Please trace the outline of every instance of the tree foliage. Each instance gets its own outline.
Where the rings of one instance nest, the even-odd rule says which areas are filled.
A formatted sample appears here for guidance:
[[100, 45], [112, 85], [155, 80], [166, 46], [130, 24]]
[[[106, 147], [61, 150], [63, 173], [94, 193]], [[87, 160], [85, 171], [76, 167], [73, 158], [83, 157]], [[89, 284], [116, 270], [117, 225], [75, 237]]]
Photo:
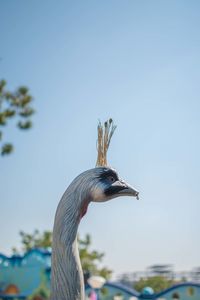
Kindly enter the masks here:
[[[91, 242], [91, 237], [88, 233], [84, 238], [78, 238], [79, 248], [80, 257], [83, 270], [85, 274], [99, 275], [105, 277], [103, 278], [109, 279], [112, 273], [112, 271], [105, 267], [99, 267], [99, 265], [102, 261], [105, 253], [101, 253], [96, 250], [92, 250], [90, 249], [92, 241]], [[23, 231], [20, 231], [21, 243], [21, 250], [14, 248], [12, 249], [14, 254], [20, 253], [21, 251], [26, 252], [34, 248], [42, 248], [46, 249], [51, 247], [52, 243], [52, 231], [45, 231], [41, 233], [36, 229], [32, 234], [27, 233]]]
[[99, 275], [107, 279], [109, 279], [112, 273], [113, 272], [106, 267], [99, 267], [99, 263], [101, 263], [105, 254], [101, 253], [96, 250], [90, 250], [91, 244], [91, 235], [87, 234], [84, 239], [78, 238], [79, 246], [79, 250], [81, 262], [84, 273], [88, 273], [94, 275]]
[[14, 254], [21, 252], [21, 251], [26, 252], [34, 248], [41, 248], [46, 249], [51, 247], [52, 243], [52, 232], [50, 231], [45, 231], [41, 233], [40, 234], [39, 230], [35, 230], [32, 234], [26, 233], [24, 231], [20, 231], [19, 234], [21, 238], [21, 249], [19, 250], [15, 248], [12, 249], [12, 250]]
[[152, 276], [154, 277], [142, 278], [140, 280], [135, 283], [134, 282], [134, 287], [137, 291], [141, 292], [142, 291], [144, 287], [151, 287], [154, 291], [156, 293], [168, 288], [174, 284], [175, 284], [175, 281], [173, 279], [169, 279], [163, 276]]
[[31, 116], [33, 115], [34, 111], [31, 105], [33, 99], [29, 92], [28, 88], [24, 86], [19, 87], [15, 92], [11, 92], [6, 89], [6, 80], [0, 80], [0, 149], [1, 155], [10, 154], [14, 148], [11, 142], [3, 142], [4, 136], [5, 127], [11, 119], [16, 119], [16, 125], [18, 129], [25, 130], [30, 129], [32, 126]]

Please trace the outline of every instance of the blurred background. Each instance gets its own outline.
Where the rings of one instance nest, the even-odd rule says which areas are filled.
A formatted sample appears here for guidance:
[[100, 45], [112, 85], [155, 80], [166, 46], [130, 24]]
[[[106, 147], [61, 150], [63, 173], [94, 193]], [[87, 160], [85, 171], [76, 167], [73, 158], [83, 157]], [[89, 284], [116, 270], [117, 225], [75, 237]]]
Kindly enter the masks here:
[[[57, 1], [51, 0], [19, 1], [0, 1], [0, 29], [1, 33], [0, 50], [0, 144], [1, 148], [0, 167], [1, 208], [0, 223], [0, 252], [8, 258], [13, 254], [20, 256], [34, 248], [50, 252], [51, 235], [56, 207], [64, 191], [77, 174], [95, 166], [97, 154], [96, 147], [98, 120], [104, 121], [111, 117], [117, 126], [108, 154], [108, 162], [127, 181], [140, 191], [140, 202], [130, 198], [117, 199], [101, 205], [91, 204], [79, 230], [81, 245], [91, 251], [95, 248], [101, 257], [94, 258], [92, 270], [99, 274], [98, 270], [109, 269], [109, 278], [123, 282], [131, 286], [142, 278], [147, 278], [149, 273], [177, 281], [199, 280], [200, 254], [199, 226], [200, 194], [199, 188], [200, 168], [199, 116], [200, 108], [199, 94], [200, 58], [200, 1], [171, 0], [165, 1], [152, 0], [116, 1]], [[43, 244], [46, 233], [48, 242]]]

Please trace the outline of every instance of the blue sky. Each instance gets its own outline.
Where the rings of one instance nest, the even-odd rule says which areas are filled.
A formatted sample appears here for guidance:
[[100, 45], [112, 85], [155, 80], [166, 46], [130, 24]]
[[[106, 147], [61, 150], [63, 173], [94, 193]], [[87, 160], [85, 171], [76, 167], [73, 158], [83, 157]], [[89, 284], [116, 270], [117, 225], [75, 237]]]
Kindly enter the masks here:
[[36, 228], [43, 230], [52, 230], [54, 215], [59, 199], [73, 178], [81, 172], [94, 166], [96, 161], [96, 128], [98, 121], [112, 117], [118, 126], [108, 154], [109, 163], [118, 170], [119, 174], [140, 191], [140, 201], [136, 201], [131, 198], [120, 198], [105, 204], [92, 204], [80, 227], [80, 234], [91, 233], [94, 247], [106, 253], [104, 264], [118, 273], [141, 270], [154, 263], [173, 263], [177, 270], [187, 270], [200, 265], [199, 258], [200, 247], [199, 232], [200, 223], [199, 214], [200, 143], [199, 138], [200, 87], [199, 83], [200, 71], [200, 5], [199, 1], [170, 0], [166, 1], [116, 1], [54, 1], [48, 0], [39, 1], [0, 1], [0, 27], [1, 33], [0, 56], [0, 75], [7, 80], [9, 89], [14, 89], [20, 85], [27, 85], [34, 96], [34, 106], [37, 112], [34, 117], [34, 128], [27, 133], [17, 131], [11, 123], [5, 131], [5, 141], [13, 141], [16, 150], [13, 155], [0, 159], [1, 210], [0, 225], [0, 251], [9, 254], [11, 247], [19, 245], [19, 230], [31, 232]]

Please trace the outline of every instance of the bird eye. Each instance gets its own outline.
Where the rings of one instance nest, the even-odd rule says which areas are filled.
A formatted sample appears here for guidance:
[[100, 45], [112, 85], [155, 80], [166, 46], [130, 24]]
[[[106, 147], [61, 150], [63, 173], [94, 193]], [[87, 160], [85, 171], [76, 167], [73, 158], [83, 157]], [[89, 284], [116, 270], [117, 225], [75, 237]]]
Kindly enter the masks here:
[[115, 183], [115, 178], [112, 176], [110, 176], [109, 175], [108, 180], [113, 183], [114, 181]]

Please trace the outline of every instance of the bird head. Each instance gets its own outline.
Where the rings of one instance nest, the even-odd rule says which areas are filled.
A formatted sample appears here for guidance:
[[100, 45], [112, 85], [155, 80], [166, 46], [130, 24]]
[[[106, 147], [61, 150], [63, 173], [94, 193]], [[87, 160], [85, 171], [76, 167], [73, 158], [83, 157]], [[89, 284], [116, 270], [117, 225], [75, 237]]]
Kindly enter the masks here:
[[126, 196], [131, 196], [135, 197], [139, 200], [139, 192], [128, 184], [124, 180], [120, 179], [116, 171], [112, 168], [102, 166], [104, 167], [97, 167], [86, 171], [82, 173], [77, 177], [74, 180], [70, 186], [68, 191], [69, 195], [76, 195], [80, 200], [80, 212], [79, 217], [80, 219], [86, 214], [88, 206], [90, 202], [104, 202], [113, 199], [117, 197]]
[[117, 197], [126, 196], [131, 196], [135, 197], [139, 200], [139, 192], [119, 177], [117, 171], [109, 167], [97, 167], [93, 169], [94, 178], [93, 179], [93, 183], [91, 187], [91, 201], [96, 202], [104, 202], [112, 199]]

